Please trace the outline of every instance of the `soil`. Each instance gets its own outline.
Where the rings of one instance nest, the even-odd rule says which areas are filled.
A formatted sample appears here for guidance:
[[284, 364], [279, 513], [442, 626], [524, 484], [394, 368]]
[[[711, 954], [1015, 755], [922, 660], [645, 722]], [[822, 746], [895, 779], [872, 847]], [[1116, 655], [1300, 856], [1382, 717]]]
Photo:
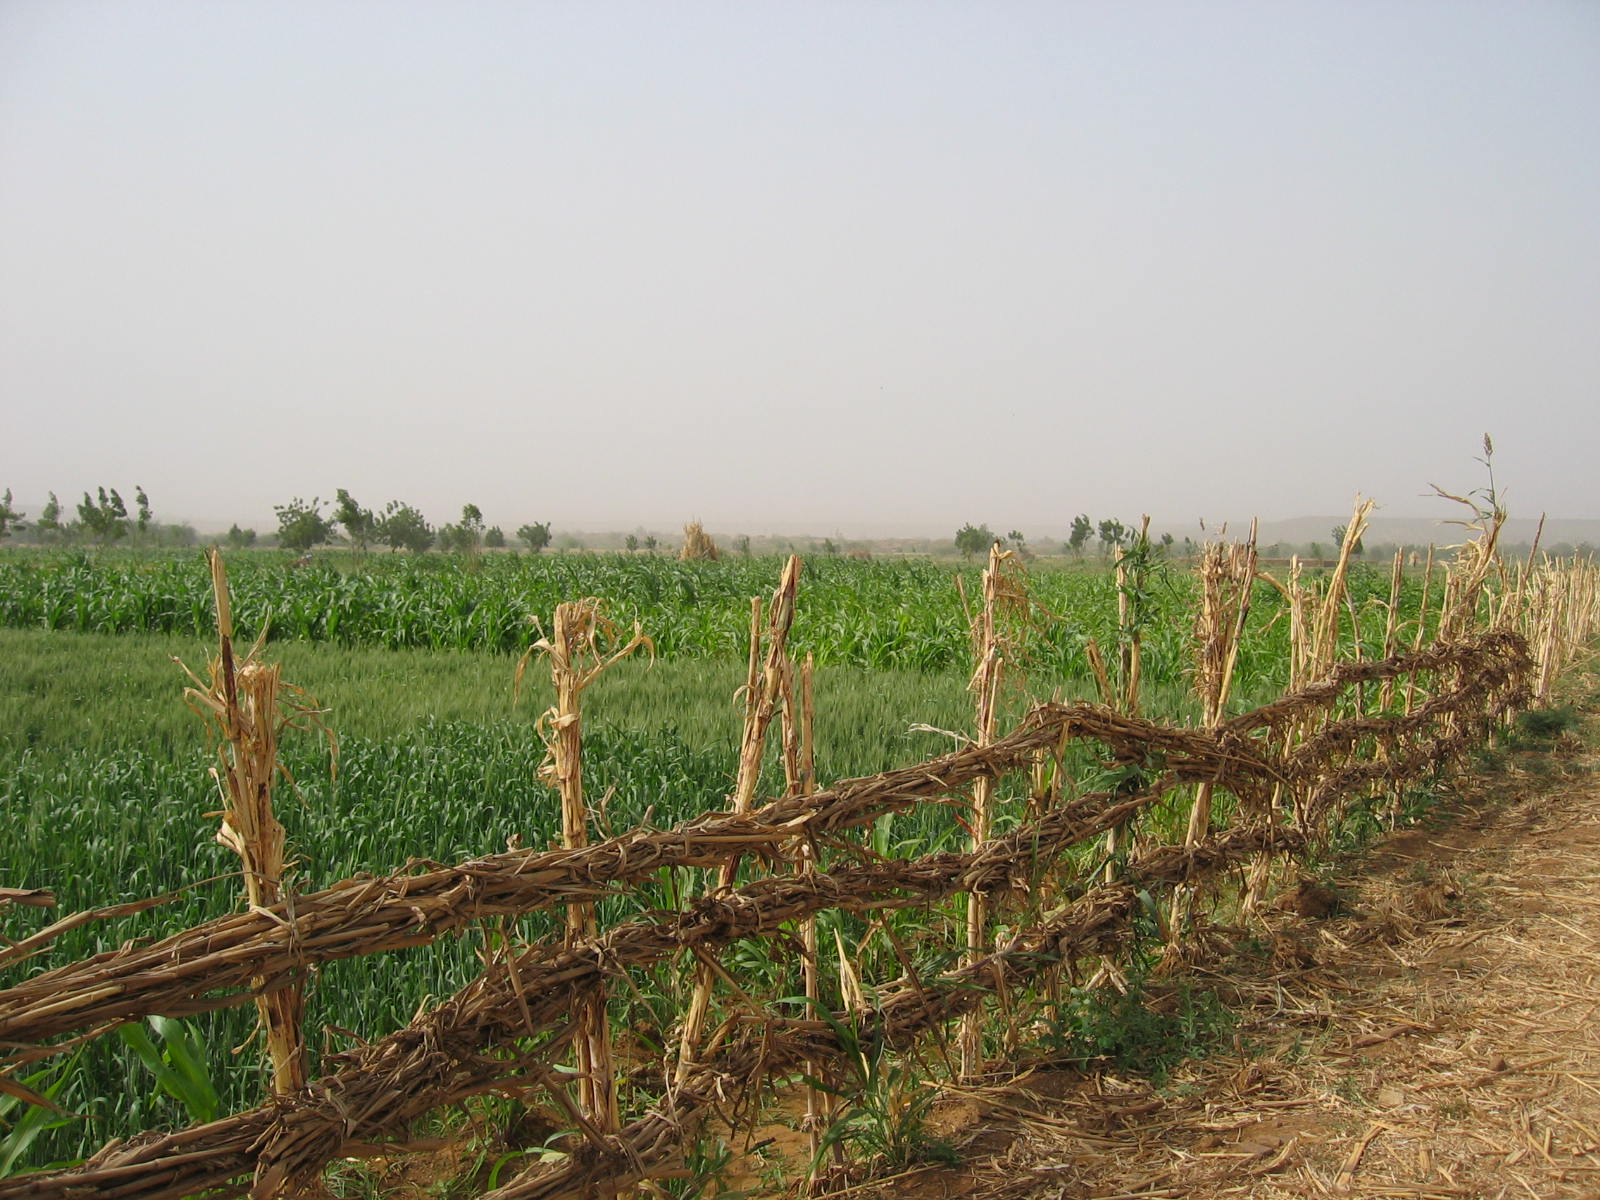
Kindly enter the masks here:
[[958, 1165], [926, 1164], [848, 1194], [878, 1200], [1120, 1200], [1317, 1197], [1600, 1198], [1600, 780], [1600, 757], [1570, 735], [1544, 748], [1505, 754], [1500, 769], [1459, 783], [1452, 799], [1428, 826], [1396, 832], [1313, 888], [1292, 892], [1248, 953], [1234, 953], [1198, 973], [1242, 1014], [1231, 1046], [1175, 1071], [1159, 1089], [1146, 1080], [1036, 1066], [1008, 1081], [948, 1095], [932, 1120], [957, 1149]]

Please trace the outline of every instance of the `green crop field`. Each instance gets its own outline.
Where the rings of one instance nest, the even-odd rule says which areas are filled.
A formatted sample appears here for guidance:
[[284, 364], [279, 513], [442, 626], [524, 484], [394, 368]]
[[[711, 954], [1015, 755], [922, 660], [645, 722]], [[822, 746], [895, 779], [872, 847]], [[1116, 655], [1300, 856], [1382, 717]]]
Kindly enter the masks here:
[[[559, 804], [536, 776], [545, 751], [534, 722], [552, 701], [547, 669], [531, 662], [520, 700], [511, 691], [516, 662], [560, 600], [599, 595], [617, 620], [637, 619], [655, 644], [656, 662], [622, 662], [585, 695], [585, 780], [610, 829], [668, 825], [723, 805], [735, 777], [751, 596], [770, 594], [782, 564], [776, 558], [688, 564], [644, 556], [332, 556], [316, 567], [288, 570], [281, 556], [258, 552], [228, 558], [240, 644], [270, 621], [267, 657], [283, 662], [284, 678], [315, 696], [338, 740], [337, 774], [326, 738], [314, 733], [286, 735], [277, 810], [289, 834], [294, 886], [307, 891], [359, 872], [385, 873], [416, 859], [449, 862], [559, 837]], [[0, 881], [53, 890], [64, 913], [175, 891], [174, 900], [137, 917], [90, 925], [59, 940], [46, 964], [189, 926], [240, 904], [236, 862], [214, 839], [219, 803], [203, 723], [184, 706], [178, 657], [202, 673], [214, 639], [209, 575], [200, 555], [8, 551], [0, 564], [0, 805], [8, 835], [0, 844]], [[969, 598], [979, 595], [979, 572], [919, 562], [872, 563], [827, 559], [805, 563], [790, 652], [816, 655], [818, 775], [824, 782], [912, 763], [953, 748], [951, 734], [971, 730], [970, 647], [958, 576]], [[422, 950], [324, 966], [311, 986], [311, 1041], [330, 1050], [402, 1025], [426, 998], [447, 995], [477, 974], [486, 931]], [[1116, 585], [1103, 569], [1037, 571], [1029, 582], [1039, 613], [1024, 662], [1013, 666], [1002, 727], [1034, 698], [1094, 696], [1083, 648], [1091, 637], [1111, 654], [1119, 641]], [[79, 1156], [109, 1137], [184, 1123], [184, 1111], [153, 1088], [139, 1059], [112, 1036], [93, 1043], [67, 1068], [45, 1068], [63, 1106], [86, 1116], [35, 1143], [35, 1162]], [[1160, 717], [1189, 721], [1191, 577], [1175, 566], [1152, 571], [1134, 604], [1145, 660], [1145, 710]], [[249, 1105], [259, 1094], [259, 1052], [248, 1041], [253, 1008], [193, 1018], [227, 1109]], [[1285, 631], [1275, 590], [1258, 586], [1235, 705], [1244, 708], [1283, 689]], [[882, 821], [870, 834], [881, 849], [953, 847], [964, 835], [957, 811], [937, 805]], [[602, 904], [602, 922], [614, 921], [704, 883], [694, 872]], [[681, 970], [639, 981], [639, 998], [659, 997], [662, 1023], [680, 1001]], [[1357, 613], [1389, 594], [1386, 573], [1358, 569], [1351, 589]], [[14, 909], [5, 916], [10, 936], [43, 925], [45, 914]], [[748, 947], [746, 968], [783, 975], [793, 964], [760, 961], [769, 948]], [[555, 914], [533, 914], [517, 932], [535, 938], [555, 929]], [[1377, 654], [1383, 618], [1368, 614], [1363, 653]], [[1102, 768], [1082, 752], [1070, 765], [1086, 787]], [[769, 764], [768, 794], [782, 790], [781, 772]]]

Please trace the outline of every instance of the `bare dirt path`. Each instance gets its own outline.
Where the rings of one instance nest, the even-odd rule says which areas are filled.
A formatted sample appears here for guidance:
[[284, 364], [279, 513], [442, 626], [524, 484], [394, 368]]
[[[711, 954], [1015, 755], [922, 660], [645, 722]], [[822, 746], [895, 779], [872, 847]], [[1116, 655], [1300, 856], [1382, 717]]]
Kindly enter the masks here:
[[1004, 1088], [974, 1090], [943, 1114], [947, 1134], [961, 1147], [960, 1167], [917, 1169], [877, 1190], [898, 1200], [1123, 1200], [1314, 1197], [1530, 1197], [1541, 1200], [1600, 1196], [1600, 756], [1567, 734], [1549, 748], [1512, 753], [1501, 768], [1460, 785], [1446, 823], [1390, 835], [1357, 868], [1335, 880], [1341, 905], [1329, 918], [1307, 919], [1284, 912], [1255, 959], [1233, 958], [1209, 977], [1242, 1012], [1233, 1050], [1184, 1067], [1159, 1090], [1142, 1081], [1039, 1070]]

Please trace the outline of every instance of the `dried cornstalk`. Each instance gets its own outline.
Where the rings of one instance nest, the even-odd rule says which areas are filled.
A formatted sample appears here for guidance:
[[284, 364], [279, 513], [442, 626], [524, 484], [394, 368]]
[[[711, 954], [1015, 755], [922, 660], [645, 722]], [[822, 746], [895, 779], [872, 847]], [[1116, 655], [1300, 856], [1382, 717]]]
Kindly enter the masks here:
[[[1424, 567], [1423, 584], [1411, 649], [1413, 653], [1419, 652], [1427, 639], [1429, 614], [1434, 572], [1435, 546], [1430, 543]], [[1415, 709], [1419, 692], [1418, 675], [1414, 671], [1406, 679], [1403, 707], [1403, 714], [1409, 716]]]
[[[1243, 545], [1208, 544], [1203, 553], [1200, 567], [1201, 605], [1197, 620], [1199, 651], [1195, 689], [1201, 701], [1204, 727], [1212, 731], [1222, 723], [1232, 691], [1245, 627], [1251, 609], [1251, 591], [1255, 581], [1258, 557], [1256, 523], [1252, 521], [1249, 537]], [[1211, 817], [1211, 785], [1202, 783], [1191, 811], [1186, 843], [1193, 845], [1207, 835]]]
[[1348, 573], [1351, 559], [1368, 526], [1370, 515], [1375, 505], [1371, 500], [1362, 500], [1358, 497], [1350, 520], [1346, 526], [1335, 567], [1327, 583], [1312, 631], [1310, 678], [1321, 678], [1338, 662], [1339, 610], [1346, 605]]
[[[1490, 506], [1486, 509], [1473, 499], [1449, 493], [1433, 484], [1436, 495], [1468, 507], [1473, 517], [1447, 523], [1463, 527], [1475, 536], [1456, 547], [1456, 556], [1447, 569], [1445, 593], [1437, 636], [1442, 639], [1453, 640], [1464, 636], [1477, 626], [1479, 609], [1487, 581], [1499, 566], [1498, 540], [1507, 516], [1492, 496]], [[1485, 442], [1486, 451], [1493, 451], [1486, 435]]]
[[[969, 620], [976, 667], [968, 687], [975, 695], [975, 746], [988, 746], [994, 740], [1002, 676], [1007, 661], [1020, 655], [1029, 609], [1025, 577], [1019, 560], [996, 541], [990, 548], [989, 564], [984, 573], [982, 606]], [[975, 1077], [983, 1066], [983, 1014], [976, 1010], [964, 1016], [959, 1035], [960, 1070], [964, 1077]], [[970, 815], [970, 843], [974, 848], [988, 840], [992, 817], [993, 779], [985, 779], [974, 782]], [[988, 897], [975, 891], [968, 895], [966, 942], [968, 962], [984, 953], [987, 945]]]
[[[1396, 547], [1391, 569], [1390, 590], [1386, 610], [1382, 658], [1392, 657], [1398, 649], [1400, 603], [1402, 592], [1404, 564], [1404, 547]], [[1386, 712], [1393, 700], [1395, 685], [1393, 680], [1385, 680], [1380, 687], [1378, 697], [1378, 709]]]
[[[1199, 568], [1201, 601], [1196, 617], [1197, 658], [1194, 688], [1201, 702], [1204, 728], [1213, 732], [1223, 721], [1233, 684], [1257, 570], [1257, 523], [1253, 521], [1245, 544], [1208, 543], [1203, 550]], [[1185, 844], [1194, 847], [1208, 835], [1211, 829], [1214, 785], [1209, 779], [1198, 786], [1189, 813]], [[1193, 897], [1193, 890], [1183, 885], [1174, 890], [1170, 935], [1175, 943], [1182, 938]]]
[[[556, 605], [551, 636], [536, 641], [517, 666], [517, 684], [532, 654], [540, 650], [548, 656], [556, 697], [555, 705], [540, 717], [539, 728], [547, 745], [547, 756], [539, 771], [540, 778], [558, 792], [562, 802], [563, 846], [571, 851], [588, 846], [588, 813], [583, 788], [581, 694], [605, 669], [642, 647], [654, 649], [637, 622], [626, 641], [619, 628], [603, 615], [601, 600], [593, 597]], [[613, 1133], [620, 1127], [606, 989], [602, 986], [575, 1000], [574, 1019], [580, 1109], [583, 1116], [604, 1133]], [[566, 907], [567, 942], [594, 938], [598, 932], [593, 903], [583, 899]]]
[[[787, 654], [787, 638], [793, 622], [801, 565], [799, 556], [789, 556], [769, 608], [765, 645], [765, 662], [758, 676], [761, 640], [759, 599], [752, 601], [752, 637], [745, 693], [746, 708], [732, 808], [735, 815], [749, 813], [759, 782], [769, 726], [783, 702], [791, 670]], [[709, 1008], [715, 973], [703, 962], [696, 973], [696, 985], [683, 1021], [675, 1079], [682, 1080], [692, 1066]], [[719, 872], [719, 887], [726, 889], [734, 883], [739, 861], [733, 857]]]
[[[215, 548], [208, 555], [217, 615], [219, 653], [209, 664], [205, 682], [186, 666], [182, 667], [194, 684], [184, 689], [186, 703], [210, 725], [217, 744], [218, 765], [210, 770], [224, 805], [217, 841], [238, 855], [242, 863], [247, 905], [256, 912], [280, 902], [285, 868], [286, 834], [273, 812], [272, 792], [279, 773], [287, 774], [278, 761], [278, 740], [285, 728], [320, 724], [320, 712], [306, 694], [281, 682], [281, 666], [259, 660], [260, 638], [242, 660], [235, 659], [230, 597], [222, 556]], [[282, 1096], [300, 1091], [307, 1082], [308, 1063], [302, 1028], [304, 1017], [304, 966], [299, 967], [291, 984], [257, 996], [256, 1003], [270, 1062], [273, 1092]], [[267, 981], [257, 976], [251, 987], [262, 989]]]
[[[1142, 669], [1142, 633], [1140, 615], [1134, 604], [1135, 591], [1142, 594], [1146, 585], [1145, 570], [1149, 549], [1149, 515], [1143, 515], [1136, 545], [1139, 551], [1134, 566], [1129, 565], [1130, 554], [1119, 546], [1115, 552], [1115, 583], [1118, 599], [1118, 673], [1116, 689], [1108, 702], [1129, 715], [1139, 715]], [[1106, 835], [1104, 879], [1108, 883], [1114, 882], [1117, 872], [1116, 861], [1123, 854], [1129, 830], [1113, 829]], [[1104, 695], [1108, 685], [1100, 679], [1104, 664], [1097, 664], [1098, 647], [1094, 647], [1090, 655], [1091, 666]]]
[[[786, 745], [791, 741], [787, 734], [793, 728], [798, 774], [791, 786], [791, 794], [810, 795], [815, 794], [814, 727], [814, 655], [808, 652], [801, 668], [799, 679], [799, 721], [791, 719], [791, 705], [784, 709]], [[806, 1089], [806, 1128], [809, 1150], [808, 1187], [816, 1187], [823, 1131], [833, 1111], [832, 1097], [808, 1081]], [[801, 923], [802, 963], [804, 993], [812, 1012], [820, 1011], [821, 996], [816, 915], [808, 914]], [[816, 871], [817, 847], [810, 838], [800, 840], [801, 874], [809, 875]], [[816, 1059], [806, 1059], [805, 1072], [808, 1080], [822, 1079], [823, 1063]], [[836, 1154], [843, 1155], [843, 1145], [835, 1142]]]

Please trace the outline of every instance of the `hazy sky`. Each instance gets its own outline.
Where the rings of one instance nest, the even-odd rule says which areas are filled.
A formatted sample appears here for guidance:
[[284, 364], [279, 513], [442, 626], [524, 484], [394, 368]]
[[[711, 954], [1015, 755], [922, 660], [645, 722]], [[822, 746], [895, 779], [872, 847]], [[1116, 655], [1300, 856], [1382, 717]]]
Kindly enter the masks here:
[[507, 530], [535, 518], [568, 528], [670, 527], [691, 516], [727, 532], [940, 531], [967, 520], [1059, 538], [1073, 513], [1187, 519], [1344, 512], [1358, 490], [1395, 515], [1436, 512], [1425, 486], [1477, 487], [1480, 434], [1495, 434], [1500, 480], [1516, 515], [1600, 516], [1600, 10], [1597, 0], [944, 3], [422, 2], [0, 2], [0, 481], [28, 505], [102, 484], [147, 487], [159, 518], [272, 524], [272, 504], [348, 488], [365, 504], [407, 499], [441, 522], [472, 500]]

